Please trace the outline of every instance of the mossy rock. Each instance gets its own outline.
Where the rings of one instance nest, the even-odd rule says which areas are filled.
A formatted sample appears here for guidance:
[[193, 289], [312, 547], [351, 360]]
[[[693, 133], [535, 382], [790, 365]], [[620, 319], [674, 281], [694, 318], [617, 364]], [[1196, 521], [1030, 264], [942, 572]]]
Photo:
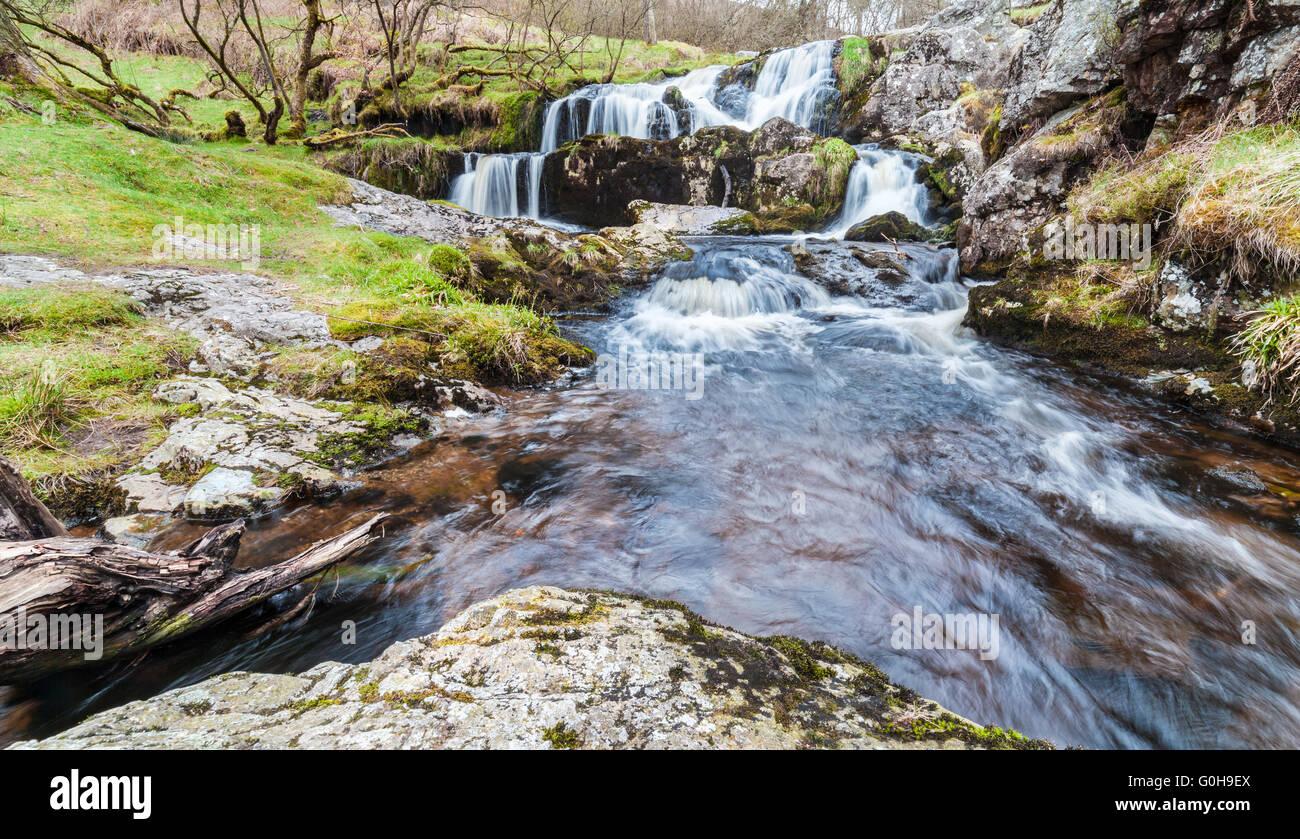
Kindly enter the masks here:
[[851, 227], [844, 235], [844, 239], [849, 241], [870, 242], [899, 241], [928, 241], [934, 234], [927, 228], [910, 220], [900, 212], [891, 211], [870, 218]]

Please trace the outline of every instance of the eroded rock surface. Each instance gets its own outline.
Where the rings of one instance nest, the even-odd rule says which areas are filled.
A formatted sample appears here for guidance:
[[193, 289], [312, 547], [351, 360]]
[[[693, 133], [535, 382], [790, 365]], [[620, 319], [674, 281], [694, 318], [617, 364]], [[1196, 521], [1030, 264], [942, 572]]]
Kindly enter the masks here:
[[327, 662], [298, 675], [231, 673], [99, 714], [52, 738], [15, 744], [14, 748], [69, 749], [100, 748], [389, 748], [879, 748], [1044, 747], [1015, 734], [980, 728], [889, 680], [873, 665], [827, 646], [783, 638], [760, 639], [710, 624], [680, 605], [621, 595], [533, 587], [514, 590], [466, 609], [435, 634], [398, 643], [364, 666]]
[[704, 128], [695, 133], [660, 142], [621, 136], [587, 136], [548, 155], [543, 168], [544, 205], [560, 219], [585, 224], [633, 221], [626, 207], [637, 200], [661, 204], [707, 205], [737, 207], [754, 213], [767, 230], [816, 229], [842, 208], [850, 170], [858, 157], [843, 140], [824, 138], [776, 116], [751, 133], [725, 126]]
[[632, 201], [627, 208], [635, 225], [646, 224], [666, 233], [678, 235], [697, 236], [736, 232], [746, 232], [753, 229], [754, 221], [752, 214], [745, 210], [733, 207], [697, 206], [653, 203], [645, 201]]

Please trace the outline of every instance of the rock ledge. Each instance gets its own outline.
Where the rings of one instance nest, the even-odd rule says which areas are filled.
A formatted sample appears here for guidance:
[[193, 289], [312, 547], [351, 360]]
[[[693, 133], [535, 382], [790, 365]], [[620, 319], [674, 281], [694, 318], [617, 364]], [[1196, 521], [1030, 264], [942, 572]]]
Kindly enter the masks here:
[[231, 673], [102, 713], [52, 738], [15, 744], [12, 748], [74, 749], [95, 748], [889, 748], [1047, 747], [1012, 732], [981, 728], [892, 683], [874, 666], [826, 645], [781, 637], [757, 638], [711, 624], [679, 604], [625, 595], [535, 587], [512, 590], [466, 609], [435, 634], [394, 644], [367, 665], [326, 662], [298, 675]]

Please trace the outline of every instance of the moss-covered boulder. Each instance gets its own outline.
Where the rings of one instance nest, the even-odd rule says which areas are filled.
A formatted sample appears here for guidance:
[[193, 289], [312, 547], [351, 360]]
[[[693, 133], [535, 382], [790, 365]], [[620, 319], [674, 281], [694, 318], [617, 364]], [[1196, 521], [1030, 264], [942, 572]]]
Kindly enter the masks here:
[[910, 220], [900, 212], [891, 211], [870, 218], [853, 226], [845, 233], [844, 238], [849, 241], [872, 242], [897, 241], [923, 241], [929, 238], [931, 234], [927, 228]]
[[634, 221], [627, 211], [628, 204], [638, 200], [659, 204], [732, 206], [753, 212], [760, 230], [816, 229], [841, 210], [850, 171], [858, 156], [844, 140], [820, 137], [786, 120], [775, 117], [750, 134], [728, 127], [703, 129], [695, 134], [662, 142], [617, 136], [586, 136], [547, 156], [544, 166], [544, 205], [550, 214], [567, 221], [591, 225], [628, 224]]

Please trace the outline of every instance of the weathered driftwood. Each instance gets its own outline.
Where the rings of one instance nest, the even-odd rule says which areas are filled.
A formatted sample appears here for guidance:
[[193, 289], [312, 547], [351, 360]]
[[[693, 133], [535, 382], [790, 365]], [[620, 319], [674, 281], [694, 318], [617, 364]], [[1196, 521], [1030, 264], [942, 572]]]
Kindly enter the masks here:
[[377, 539], [388, 514], [378, 514], [365, 523], [338, 536], [317, 542], [296, 556], [272, 566], [246, 571], [231, 571], [245, 527], [242, 520], [218, 526], [177, 553], [156, 554], [91, 538], [70, 537], [18, 478], [25, 495], [13, 491], [13, 483], [0, 460], [0, 509], [9, 512], [21, 532], [43, 534], [17, 541], [0, 541], [0, 684], [9, 684], [46, 673], [143, 650], [224, 620], [344, 560]]
[[0, 458], [0, 540], [17, 540], [66, 535], [67, 531], [63, 526], [34, 495], [29, 486], [13, 466]]

